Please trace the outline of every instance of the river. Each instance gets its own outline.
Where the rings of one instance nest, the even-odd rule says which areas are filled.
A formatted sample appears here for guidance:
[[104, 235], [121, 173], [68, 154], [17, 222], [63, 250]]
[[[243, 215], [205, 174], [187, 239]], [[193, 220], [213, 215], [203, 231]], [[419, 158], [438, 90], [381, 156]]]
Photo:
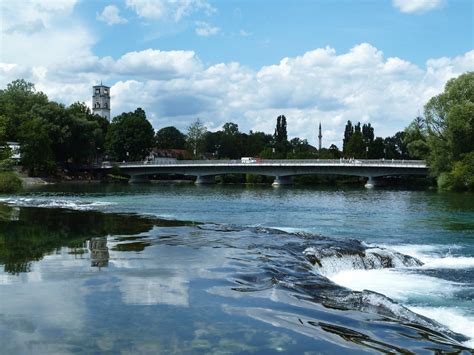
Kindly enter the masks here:
[[112, 185], [100, 184], [58, 184], [32, 189], [16, 196], [0, 195], [0, 336], [4, 353], [188, 353], [336, 353], [399, 352], [432, 353], [438, 351], [471, 352], [474, 345], [474, 200], [473, 195], [383, 188], [318, 188], [229, 185], [199, 186], [183, 184]]

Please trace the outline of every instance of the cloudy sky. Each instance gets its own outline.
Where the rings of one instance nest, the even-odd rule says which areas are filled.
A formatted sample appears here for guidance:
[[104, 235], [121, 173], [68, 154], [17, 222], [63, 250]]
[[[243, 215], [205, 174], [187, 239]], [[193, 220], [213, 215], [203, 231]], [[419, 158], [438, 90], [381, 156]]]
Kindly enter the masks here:
[[224, 122], [236, 122], [242, 131], [262, 130], [272, 134], [278, 114], [287, 115], [289, 136], [305, 138], [315, 145], [319, 121], [323, 126], [324, 145], [341, 144], [343, 128], [347, 120], [369, 122], [374, 125], [376, 135], [386, 136], [404, 128], [421, 110], [428, 99], [442, 90], [446, 81], [464, 72], [474, 70], [474, 6], [472, 0], [319, 0], [282, 1], [244, 0], [1, 0], [0, 5], [1, 30], [0, 45], [0, 89], [19, 77], [32, 82], [51, 99], [67, 104], [81, 100], [90, 105], [93, 85], [102, 82], [112, 88], [112, 116], [142, 107], [156, 129], [172, 124], [184, 131], [198, 117], [212, 130], [219, 129]]

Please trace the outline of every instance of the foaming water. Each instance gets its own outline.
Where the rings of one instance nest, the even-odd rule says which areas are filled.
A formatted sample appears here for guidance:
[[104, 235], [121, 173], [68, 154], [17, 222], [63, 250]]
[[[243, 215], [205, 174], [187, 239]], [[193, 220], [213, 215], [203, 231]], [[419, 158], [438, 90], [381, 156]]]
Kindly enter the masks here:
[[94, 210], [102, 208], [109, 206], [113, 204], [112, 202], [100, 201], [92, 201], [75, 199], [39, 198], [20, 198], [0, 198], [0, 202], [9, 205], [19, 207], [29, 207], [52, 208], [62, 208], [76, 210]]
[[[420, 267], [370, 270], [358, 269], [345, 270], [328, 274], [328, 278], [337, 284], [356, 291], [370, 290], [381, 293], [401, 303], [414, 312], [435, 320], [454, 331], [465, 335], [471, 339], [466, 345], [472, 347], [474, 343], [474, 309], [472, 309], [472, 299], [466, 301], [462, 299], [463, 292], [472, 292], [472, 286], [463, 282], [455, 282], [443, 279], [437, 272], [431, 273], [435, 276], [424, 275], [424, 272], [434, 269], [468, 269], [472, 268], [473, 258], [465, 257], [435, 257], [426, 255], [440, 249], [430, 246], [400, 247], [394, 247], [399, 251], [410, 251], [426, 263]], [[426, 305], [441, 305], [436, 307]]]
[[464, 310], [454, 307], [429, 307], [415, 306], [408, 308], [414, 312], [435, 320], [447, 326], [454, 331], [468, 336], [471, 340], [464, 343], [465, 345], [474, 349], [474, 315], [466, 315]]
[[381, 293], [387, 296], [402, 302], [407, 302], [411, 300], [415, 300], [442, 299], [446, 297], [450, 297], [460, 288], [460, 284], [455, 283], [433, 277], [405, 272], [400, 270], [383, 269], [379, 270], [349, 270], [329, 275], [328, 278], [339, 285], [358, 291], [369, 290]]

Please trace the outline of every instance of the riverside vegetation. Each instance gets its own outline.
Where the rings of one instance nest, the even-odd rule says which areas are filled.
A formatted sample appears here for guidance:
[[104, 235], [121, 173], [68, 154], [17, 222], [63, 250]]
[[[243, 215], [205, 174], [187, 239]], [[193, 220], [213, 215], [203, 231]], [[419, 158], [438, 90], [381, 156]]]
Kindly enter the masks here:
[[[414, 119], [406, 129], [386, 138], [375, 137], [374, 130], [370, 123], [361, 124], [348, 121], [345, 127], [342, 151], [335, 145], [319, 150], [311, 146], [306, 139], [294, 138], [289, 141], [287, 133], [287, 118], [282, 115], [278, 117], [274, 135], [261, 132], [241, 133], [237, 124], [230, 122], [224, 124], [221, 130], [210, 133], [199, 119], [189, 126], [186, 135], [173, 126], [165, 127], [155, 133], [143, 109], [138, 108], [133, 112], [123, 113], [113, 118], [112, 122], [92, 113], [85, 103], [76, 102], [68, 107], [50, 100], [44, 93], [36, 91], [34, 85], [21, 79], [8, 84], [6, 89], [0, 90], [0, 158], [3, 162], [0, 167], [0, 191], [13, 191], [18, 189], [18, 177], [9, 169], [8, 157], [9, 151], [6, 141], [18, 141], [21, 145], [21, 164], [31, 176], [55, 176], [69, 174], [79, 167], [89, 166], [103, 159], [119, 161], [130, 160], [142, 160], [154, 149], [172, 149], [187, 150], [187, 156], [197, 159], [239, 159], [243, 156], [251, 156], [269, 159], [338, 159], [342, 157], [350, 158], [387, 159], [425, 159], [429, 163], [431, 176], [437, 180], [440, 189], [474, 191], [474, 72], [469, 72], [448, 81], [443, 92], [429, 100], [425, 106], [424, 115]], [[249, 176], [247, 182], [265, 182], [265, 178]], [[302, 178], [302, 181], [321, 180]]]

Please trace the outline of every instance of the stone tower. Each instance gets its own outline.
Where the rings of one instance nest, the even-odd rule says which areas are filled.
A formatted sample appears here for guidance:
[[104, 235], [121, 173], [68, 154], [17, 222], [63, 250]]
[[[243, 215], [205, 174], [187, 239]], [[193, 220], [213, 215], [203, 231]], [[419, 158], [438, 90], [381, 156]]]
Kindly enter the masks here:
[[99, 85], [93, 86], [92, 106], [94, 114], [97, 114], [105, 118], [110, 122], [110, 87], [101, 84]]
[[322, 147], [322, 132], [321, 123], [319, 123], [319, 136], [318, 134], [319, 142], [319, 151], [321, 151]]

